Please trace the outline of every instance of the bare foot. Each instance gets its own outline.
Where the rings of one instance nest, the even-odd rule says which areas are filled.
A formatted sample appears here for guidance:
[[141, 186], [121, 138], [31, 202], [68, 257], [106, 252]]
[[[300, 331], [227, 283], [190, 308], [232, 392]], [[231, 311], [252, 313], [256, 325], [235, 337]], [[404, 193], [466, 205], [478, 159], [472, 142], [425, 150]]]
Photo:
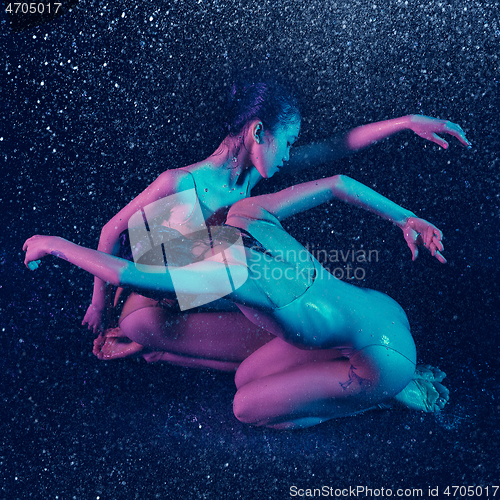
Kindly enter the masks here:
[[105, 331], [104, 334], [100, 335], [94, 340], [93, 353], [98, 359], [105, 360], [119, 359], [133, 355], [143, 350], [143, 346], [135, 342], [131, 341], [128, 337], [124, 336], [120, 328], [118, 327], [111, 329]]
[[225, 361], [197, 358], [160, 351], [150, 351], [146, 349], [141, 345], [132, 341], [124, 335], [120, 328], [114, 328], [106, 331], [103, 335], [99, 335], [94, 341], [93, 354], [101, 360], [107, 360], [118, 359], [131, 356], [143, 350], [142, 356], [148, 363], [165, 362], [176, 365], [204, 369], [209, 368], [221, 371], [231, 372], [235, 372], [241, 362], [233, 361]]
[[428, 412], [433, 412], [440, 411], [445, 406], [449, 399], [449, 390], [441, 383], [446, 376], [446, 374], [437, 368], [426, 365], [419, 365], [416, 368], [413, 380], [398, 394], [392, 399], [396, 404], [392, 405], [390, 401], [388, 406], [403, 406], [410, 409]]

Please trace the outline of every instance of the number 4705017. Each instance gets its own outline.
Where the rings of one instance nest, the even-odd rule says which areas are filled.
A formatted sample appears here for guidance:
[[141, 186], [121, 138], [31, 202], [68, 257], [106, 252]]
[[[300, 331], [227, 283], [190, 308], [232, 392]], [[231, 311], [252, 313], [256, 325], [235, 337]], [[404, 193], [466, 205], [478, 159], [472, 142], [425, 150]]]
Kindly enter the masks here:
[[498, 486], [447, 486], [443, 492], [443, 494], [449, 497], [482, 497], [484, 496], [488, 498], [493, 497], [497, 497], [497, 492], [500, 499], [500, 487]]
[[58, 2], [38, 3], [16, 2], [14, 3], [8, 3], [6, 7], [6, 12], [10, 14], [45, 14], [43, 13], [52, 14], [56, 14], [63, 3], [56, 3]]

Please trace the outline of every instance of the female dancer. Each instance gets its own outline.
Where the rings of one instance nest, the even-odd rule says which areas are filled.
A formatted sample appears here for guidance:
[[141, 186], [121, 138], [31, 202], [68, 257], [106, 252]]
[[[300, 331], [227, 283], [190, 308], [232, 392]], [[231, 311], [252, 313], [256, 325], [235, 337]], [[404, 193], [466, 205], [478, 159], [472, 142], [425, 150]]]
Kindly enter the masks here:
[[[252, 353], [240, 366], [236, 374], [237, 392], [234, 401], [234, 414], [243, 422], [277, 428], [308, 427], [332, 418], [355, 414], [392, 400], [432, 410], [442, 407], [448, 398], [447, 391], [440, 384], [445, 374], [431, 370], [415, 370], [416, 352], [405, 313], [397, 303], [382, 293], [357, 287], [338, 280], [328, 273], [312, 255], [281, 227], [280, 220], [336, 198], [376, 213], [400, 227], [415, 260], [420, 245], [424, 246], [443, 264], [441, 232], [434, 226], [363, 185], [345, 176], [336, 176], [298, 185], [277, 193], [238, 201], [229, 211], [225, 226], [213, 231], [205, 243], [187, 241], [190, 251], [199, 257], [198, 261], [181, 267], [138, 264], [79, 246], [57, 237], [35, 236], [25, 242], [25, 265], [36, 269], [36, 261], [48, 254], [63, 258], [107, 282], [172, 298], [184, 296], [224, 296], [236, 304], [251, 323], [270, 332], [277, 337]], [[243, 138], [249, 151], [260, 159], [259, 165], [264, 174], [278, 168], [291, 139], [298, 131], [298, 124], [290, 124], [266, 139], [263, 145], [255, 139], [254, 132], [261, 122], [254, 119]], [[132, 340], [153, 349], [165, 351], [177, 342], [167, 329], [145, 334], [139, 329], [131, 329]], [[424, 386], [424, 392], [415, 397], [417, 386]], [[234, 244], [241, 236], [244, 246]], [[241, 338], [241, 332], [233, 331], [232, 335]], [[227, 288], [228, 276], [231, 284], [229, 293]], [[221, 332], [212, 332], [213, 339]]]
[[[172, 225], [186, 234], [199, 228], [199, 220], [195, 221], [193, 215], [199, 207], [204, 220], [212, 226], [223, 221], [230, 206], [237, 201], [247, 197], [259, 180], [273, 176], [289, 158], [290, 147], [297, 138], [298, 130], [293, 134], [274, 168], [266, 171], [262, 169], [258, 155], [249, 152], [246, 137], [250, 124], [257, 121], [252, 140], [264, 143], [285, 125], [301, 123], [296, 101], [278, 86], [264, 83], [244, 86], [239, 91], [233, 90], [233, 104], [230, 110], [227, 125], [228, 134], [216, 151], [208, 159], [184, 168], [164, 171], [146, 190], [133, 200], [105, 225], [101, 233], [98, 250], [110, 254], [116, 254], [120, 234], [127, 229], [130, 218], [138, 211], [159, 200], [192, 189], [193, 196], [185, 196], [170, 213], [170, 219], [163, 225]], [[211, 322], [210, 329], [227, 328], [248, 330], [253, 328], [241, 315], [219, 301], [219, 312], [213, 314], [206, 310], [198, 317], [193, 317], [193, 312], [179, 316], [174, 307], [170, 308], [134, 292], [128, 298], [121, 313], [119, 329], [113, 329], [95, 339], [94, 352], [101, 360], [126, 356], [141, 350], [141, 344], [128, 341], [130, 328], [141, 328], [148, 332], [154, 324], [156, 328], [196, 328]], [[452, 122], [416, 115], [404, 117], [357, 127], [340, 139], [331, 139], [324, 142], [295, 149], [287, 165], [287, 170], [294, 170], [329, 161], [365, 147], [402, 130], [409, 129], [445, 148], [449, 145], [437, 133], [447, 133], [456, 137], [464, 145], [471, 146], [461, 128]], [[106, 302], [104, 281], [95, 277], [93, 297], [83, 321], [93, 332], [101, 331]], [[127, 317], [144, 308], [151, 310], [139, 317], [149, 316], [147, 324]], [[144, 355], [149, 361], [161, 359], [160, 354]], [[254, 330], [254, 336], [261, 336], [262, 332]]]

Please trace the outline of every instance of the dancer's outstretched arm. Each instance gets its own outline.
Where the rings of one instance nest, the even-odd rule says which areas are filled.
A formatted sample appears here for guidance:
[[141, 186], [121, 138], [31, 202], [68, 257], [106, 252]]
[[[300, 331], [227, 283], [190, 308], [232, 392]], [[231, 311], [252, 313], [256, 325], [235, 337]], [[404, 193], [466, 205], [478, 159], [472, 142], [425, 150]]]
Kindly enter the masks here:
[[290, 152], [290, 159], [287, 165], [286, 172], [302, 169], [333, 161], [349, 155], [404, 130], [411, 130], [421, 137], [437, 144], [445, 149], [448, 149], [448, 142], [437, 134], [448, 134], [455, 137], [466, 147], [471, 147], [471, 143], [467, 139], [463, 130], [459, 125], [448, 121], [420, 115], [408, 115], [397, 118], [372, 123], [357, 127], [343, 134], [313, 144], [296, 147]]
[[[405, 239], [412, 252], [413, 260], [418, 256], [418, 245], [423, 245], [441, 262], [445, 264], [446, 260], [442, 255], [443, 248], [441, 231], [431, 223], [419, 218], [412, 212], [405, 209], [361, 183], [344, 175], [337, 175], [332, 177], [317, 180], [296, 185], [274, 194], [260, 196], [238, 202], [260, 207], [272, 214], [279, 220], [284, 219], [297, 213], [302, 212], [334, 199], [338, 199], [370, 211], [395, 224], [403, 230]], [[235, 212], [238, 213], [238, 208], [234, 208]]]
[[35, 235], [27, 240], [24, 244], [23, 249], [26, 253], [25, 258], [25, 265], [32, 270], [37, 268], [41, 258], [47, 255], [52, 255], [63, 259], [75, 265], [99, 278], [105, 282], [118, 286], [130, 287], [136, 290], [144, 290], [157, 291], [166, 297], [175, 298], [179, 293], [188, 294], [204, 294], [225, 296], [227, 286], [228, 272], [234, 282], [241, 283], [245, 281], [248, 274], [241, 252], [237, 249], [232, 252], [225, 252], [225, 262], [219, 262], [213, 258], [178, 268], [161, 266], [141, 265], [98, 251], [83, 247], [59, 237], [51, 236]]

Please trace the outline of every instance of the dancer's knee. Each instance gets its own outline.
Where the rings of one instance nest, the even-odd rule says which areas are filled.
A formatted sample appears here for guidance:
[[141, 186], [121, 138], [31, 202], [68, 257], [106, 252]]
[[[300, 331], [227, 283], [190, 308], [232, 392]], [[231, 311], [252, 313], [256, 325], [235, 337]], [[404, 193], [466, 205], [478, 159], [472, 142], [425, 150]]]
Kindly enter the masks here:
[[160, 307], [146, 307], [138, 310], [131, 313], [120, 322], [120, 328], [126, 337], [142, 345], [155, 349], [162, 349], [164, 341], [169, 339], [169, 329], [165, 329], [166, 321], [165, 314]]
[[266, 401], [263, 401], [259, 394], [254, 391], [257, 389], [252, 383], [244, 386], [236, 392], [233, 401], [233, 413], [238, 420], [243, 423], [259, 426], [267, 424], [269, 422], [269, 418], [275, 411], [275, 402], [270, 400]]
[[239, 389], [236, 393], [234, 397], [233, 404], [233, 412], [235, 416], [240, 422], [250, 424], [255, 424], [255, 422], [252, 413], [252, 406], [250, 403], [249, 398], [245, 396], [245, 390]]
[[253, 358], [250, 356], [251, 359], [247, 358], [243, 360], [236, 371], [235, 376], [235, 384], [237, 389], [239, 389], [259, 376], [256, 372], [256, 368], [252, 362]]

